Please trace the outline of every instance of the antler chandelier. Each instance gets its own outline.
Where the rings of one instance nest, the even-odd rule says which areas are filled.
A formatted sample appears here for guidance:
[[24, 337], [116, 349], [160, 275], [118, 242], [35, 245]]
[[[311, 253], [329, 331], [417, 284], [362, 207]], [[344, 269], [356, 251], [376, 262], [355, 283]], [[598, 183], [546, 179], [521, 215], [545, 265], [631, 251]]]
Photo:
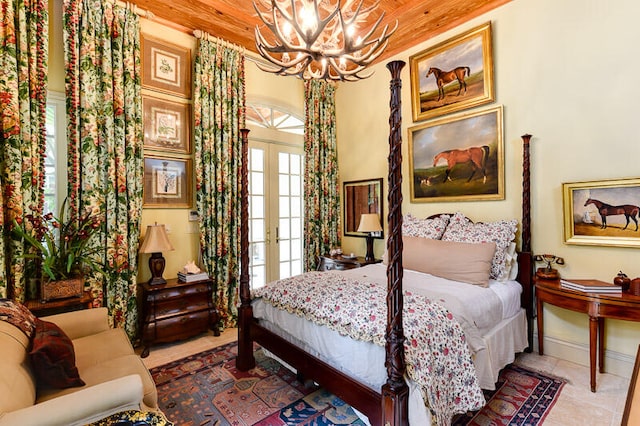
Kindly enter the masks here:
[[367, 29], [366, 21], [368, 16], [378, 7], [378, 0], [372, 6], [363, 8], [363, 0], [346, 0], [341, 8], [341, 0], [253, 0], [254, 8], [265, 25], [273, 34], [268, 40], [262, 33], [258, 25], [255, 31], [257, 48], [261, 55], [275, 66], [259, 66], [262, 70], [282, 75], [294, 75], [304, 79], [344, 80], [353, 81], [369, 77], [373, 73], [361, 74], [365, 67], [381, 55], [387, 45], [389, 37], [395, 32], [398, 22], [390, 31], [387, 23], [380, 32], [377, 30], [384, 16], [383, 11], [374, 25]]

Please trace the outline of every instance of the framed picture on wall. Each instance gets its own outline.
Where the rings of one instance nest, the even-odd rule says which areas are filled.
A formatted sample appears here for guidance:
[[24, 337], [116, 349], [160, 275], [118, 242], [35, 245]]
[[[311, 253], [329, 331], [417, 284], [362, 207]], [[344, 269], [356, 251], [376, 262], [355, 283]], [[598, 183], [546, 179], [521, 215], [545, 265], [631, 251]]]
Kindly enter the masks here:
[[408, 129], [409, 135], [409, 150], [411, 202], [420, 202], [499, 200], [504, 199], [503, 109], [501, 105], [484, 110], [464, 113], [434, 120]]
[[411, 93], [413, 120], [420, 121], [492, 102], [494, 98], [492, 43], [491, 23], [487, 22], [464, 33], [436, 45], [424, 51], [410, 57]]
[[640, 212], [640, 178], [631, 178], [599, 181], [563, 183], [564, 240], [567, 244], [613, 246], [640, 247], [640, 234], [639, 230]]
[[144, 160], [144, 170], [143, 207], [154, 208], [190, 208], [192, 204], [191, 185], [192, 187], [191, 163], [191, 159], [179, 159], [145, 155]]
[[[384, 219], [383, 215], [382, 178], [353, 181], [343, 183], [344, 226], [344, 235], [355, 237], [366, 237], [369, 233], [357, 232], [360, 220], [362, 214], [377, 213], [382, 225]], [[373, 238], [384, 238], [383, 231], [377, 233], [373, 233]]]
[[185, 98], [191, 98], [191, 51], [188, 47], [183, 47], [171, 44], [159, 39], [151, 37], [143, 33], [141, 36], [142, 44], [142, 71], [142, 83], [143, 87], [167, 93]]
[[190, 134], [190, 117], [191, 105], [186, 102], [176, 102], [158, 98], [151, 96], [143, 95], [144, 145], [145, 149], [150, 149], [174, 152], [188, 154], [191, 152]]

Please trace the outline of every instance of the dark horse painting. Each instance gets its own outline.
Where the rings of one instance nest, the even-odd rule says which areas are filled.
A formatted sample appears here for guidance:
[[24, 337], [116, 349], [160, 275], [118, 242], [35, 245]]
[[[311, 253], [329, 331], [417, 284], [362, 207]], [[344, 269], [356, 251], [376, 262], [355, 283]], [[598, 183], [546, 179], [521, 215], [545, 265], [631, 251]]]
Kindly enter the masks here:
[[603, 229], [607, 227], [607, 216], [620, 215], [625, 215], [626, 223], [623, 229], [624, 231], [630, 223], [630, 219], [634, 221], [636, 226], [636, 231], [638, 231], [638, 215], [640, 211], [640, 207], [633, 205], [629, 205], [629, 204], [613, 206], [598, 200], [589, 198], [585, 203], [584, 206], [591, 204], [595, 205], [601, 217], [602, 224], [601, 227]]
[[451, 170], [458, 164], [465, 163], [469, 163], [472, 167], [472, 172], [467, 181], [468, 183], [473, 178], [477, 171], [481, 171], [483, 175], [483, 183], [486, 183], [487, 174], [486, 173], [486, 164], [490, 149], [488, 145], [484, 145], [479, 147], [471, 147], [464, 149], [455, 149], [443, 151], [434, 156], [433, 166], [435, 167], [440, 160], [446, 160], [447, 164], [447, 168], [444, 176], [443, 183], [447, 180], [451, 181], [450, 174]]
[[426, 75], [427, 79], [433, 73], [438, 89], [438, 101], [445, 98], [444, 86], [449, 83], [455, 80], [459, 81], [459, 90], [456, 96], [459, 96], [463, 88], [466, 94], [467, 89], [467, 85], [465, 81], [465, 75], [467, 78], [470, 74], [470, 68], [467, 66], [461, 66], [449, 71], [442, 71], [441, 69], [434, 67], [430, 67]]

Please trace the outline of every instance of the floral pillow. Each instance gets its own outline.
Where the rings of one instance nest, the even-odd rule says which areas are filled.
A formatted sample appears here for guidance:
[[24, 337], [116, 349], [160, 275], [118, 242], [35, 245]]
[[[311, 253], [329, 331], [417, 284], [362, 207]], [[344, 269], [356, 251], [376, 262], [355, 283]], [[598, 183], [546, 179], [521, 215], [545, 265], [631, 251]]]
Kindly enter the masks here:
[[507, 265], [507, 255], [511, 242], [514, 241], [518, 222], [517, 220], [502, 220], [494, 222], [482, 223], [473, 223], [461, 213], [457, 212], [451, 217], [443, 235], [442, 240], [447, 241], [451, 241], [473, 243], [494, 242], [496, 245], [496, 251], [493, 258], [490, 275], [492, 279], [501, 280], [506, 279], [509, 275], [510, 265]]
[[20, 329], [28, 338], [32, 337], [35, 331], [36, 325], [36, 317], [32, 314], [30, 310], [20, 303], [7, 299], [0, 299], [0, 321], [5, 321]]
[[409, 214], [408, 214], [403, 217], [402, 231], [403, 236], [420, 237], [440, 240], [442, 237], [450, 217], [447, 214], [432, 218], [419, 219]]

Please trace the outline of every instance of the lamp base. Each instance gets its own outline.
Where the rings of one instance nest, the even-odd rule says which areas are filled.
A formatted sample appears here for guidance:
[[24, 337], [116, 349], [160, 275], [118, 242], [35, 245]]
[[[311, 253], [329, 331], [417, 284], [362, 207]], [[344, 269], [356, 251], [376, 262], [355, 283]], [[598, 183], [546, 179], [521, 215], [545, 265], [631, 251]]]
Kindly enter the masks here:
[[165, 267], [165, 260], [160, 252], [152, 253], [149, 259], [149, 266], [152, 276], [152, 277], [148, 282], [149, 285], [155, 285], [166, 284], [167, 281], [162, 277]]
[[373, 238], [371, 234], [370, 234], [366, 236], [366, 239], [367, 249], [365, 257], [365, 261], [369, 262], [374, 260], [373, 247]]

